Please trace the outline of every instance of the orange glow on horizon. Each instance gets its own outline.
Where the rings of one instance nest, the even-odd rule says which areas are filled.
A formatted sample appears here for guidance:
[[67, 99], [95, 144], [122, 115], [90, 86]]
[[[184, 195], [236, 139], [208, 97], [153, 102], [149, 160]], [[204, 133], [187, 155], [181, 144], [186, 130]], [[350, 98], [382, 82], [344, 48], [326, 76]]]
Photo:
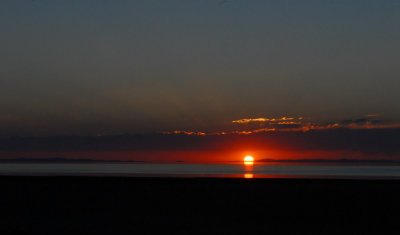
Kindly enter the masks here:
[[246, 173], [245, 175], [244, 173], [244, 178], [249, 179], [249, 178], [253, 178], [254, 176], [254, 175], [250, 173]]

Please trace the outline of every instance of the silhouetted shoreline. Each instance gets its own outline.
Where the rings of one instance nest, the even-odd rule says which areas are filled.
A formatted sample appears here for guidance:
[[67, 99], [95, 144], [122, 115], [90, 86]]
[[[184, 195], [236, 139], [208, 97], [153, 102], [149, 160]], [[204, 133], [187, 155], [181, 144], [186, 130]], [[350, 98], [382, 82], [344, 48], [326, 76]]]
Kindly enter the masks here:
[[399, 218], [400, 200], [400, 180], [295, 179], [237, 179], [215, 178], [138, 178], [116, 177], [77, 177], [73, 176], [63, 177], [21, 177], [1, 176], [0, 180], [1, 194], [0, 233], [59, 234], [115, 234], [126, 233], [149, 234], [242, 234], [249, 233], [268, 234], [302, 234], [378, 234], [396, 224]]

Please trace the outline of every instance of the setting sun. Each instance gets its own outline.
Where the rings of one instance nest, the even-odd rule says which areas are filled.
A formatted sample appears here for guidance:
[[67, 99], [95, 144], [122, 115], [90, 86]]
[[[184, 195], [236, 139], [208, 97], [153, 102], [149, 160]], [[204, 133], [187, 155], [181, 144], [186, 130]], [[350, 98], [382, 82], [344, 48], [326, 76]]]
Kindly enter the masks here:
[[248, 155], [249, 156], [244, 157], [244, 164], [253, 164], [254, 160], [254, 158], [252, 156]]
[[245, 157], [244, 160], [244, 161], [248, 161], [253, 162], [254, 160], [255, 159], [251, 156], [249, 155]]

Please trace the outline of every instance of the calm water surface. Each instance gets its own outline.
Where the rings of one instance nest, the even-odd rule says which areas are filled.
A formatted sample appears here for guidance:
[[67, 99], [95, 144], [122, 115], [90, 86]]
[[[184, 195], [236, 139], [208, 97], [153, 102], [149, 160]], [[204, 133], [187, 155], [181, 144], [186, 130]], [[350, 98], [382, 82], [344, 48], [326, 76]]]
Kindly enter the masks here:
[[232, 177], [255, 178], [356, 178], [360, 177], [375, 178], [389, 178], [400, 179], [400, 165], [355, 165], [345, 164], [341, 165], [337, 164], [256, 164], [252, 165], [234, 164], [127, 164], [118, 164], [90, 163], [86, 164], [68, 163], [44, 163], [38, 164], [26, 163], [5, 163], [0, 165], [0, 175], [69, 175], [74, 176], [78, 175], [101, 176], [121, 176], [144, 177], [148, 176], [165, 177]]

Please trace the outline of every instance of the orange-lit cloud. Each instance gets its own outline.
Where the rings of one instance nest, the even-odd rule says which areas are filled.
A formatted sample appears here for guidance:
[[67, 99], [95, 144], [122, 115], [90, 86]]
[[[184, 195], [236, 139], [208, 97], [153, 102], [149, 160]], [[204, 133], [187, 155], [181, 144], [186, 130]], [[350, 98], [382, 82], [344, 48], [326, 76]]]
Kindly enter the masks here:
[[[291, 121], [297, 119], [292, 117], [283, 117], [281, 118], [249, 118], [237, 120], [233, 120], [232, 123], [239, 123], [241, 124], [253, 122], [274, 122]], [[298, 119], [300, 120], [303, 118], [301, 117], [297, 118]]]
[[232, 123], [246, 124], [252, 122], [264, 122], [263, 128], [253, 128], [246, 126], [238, 130], [229, 130], [217, 132], [211, 132], [187, 131], [183, 131], [161, 132], [161, 134], [173, 134], [196, 135], [200, 136], [211, 135], [226, 135], [230, 134], [247, 135], [255, 133], [266, 132], [285, 131], [283, 132], [294, 131], [298, 131], [305, 132], [313, 130], [324, 130], [344, 128], [345, 129], [379, 129], [400, 128], [400, 123], [396, 122], [386, 122], [379, 120], [373, 120], [368, 118], [364, 118], [353, 120], [347, 120], [339, 122], [333, 122], [326, 124], [315, 122], [304, 122], [304, 119], [301, 117], [297, 118], [287, 117], [280, 118], [252, 118], [236, 120], [232, 121]]
[[160, 134], [177, 134], [192, 135], [204, 136], [207, 134], [203, 132], [198, 132], [186, 131], [182, 131], [174, 130], [176, 131], [168, 132], [160, 132]]
[[351, 129], [377, 129], [400, 128], [400, 123], [394, 123], [384, 124], [374, 125], [370, 123], [366, 123], [365, 125], [361, 125], [353, 124], [348, 125], [347, 127]]
[[295, 122], [291, 121], [289, 122], [277, 122], [278, 125], [296, 125], [301, 123], [299, 122]]
[[[244, 132], [247, 134], [263, 132], [276, 131], [299, 131], [306, 132], [312, 130], [320, 130], [337, 129], [341, 128], [348, 129], [383, 129], [400, 128], [400, 123], [394, 123], [382, 124], [378, 125], [367, 122], [368, 123], [360, 124], [353, 123], [349, 124], [342, 124], [338, 123], [323, 125], [308, 123], [304, 124], [299, 127], [289, 128], [284, 128], [280, 129], [274, 128], [265, 128], [257, 129], [246, 131]], [[245, 131], [242, 131], [237, 133], [240, 134]]]

